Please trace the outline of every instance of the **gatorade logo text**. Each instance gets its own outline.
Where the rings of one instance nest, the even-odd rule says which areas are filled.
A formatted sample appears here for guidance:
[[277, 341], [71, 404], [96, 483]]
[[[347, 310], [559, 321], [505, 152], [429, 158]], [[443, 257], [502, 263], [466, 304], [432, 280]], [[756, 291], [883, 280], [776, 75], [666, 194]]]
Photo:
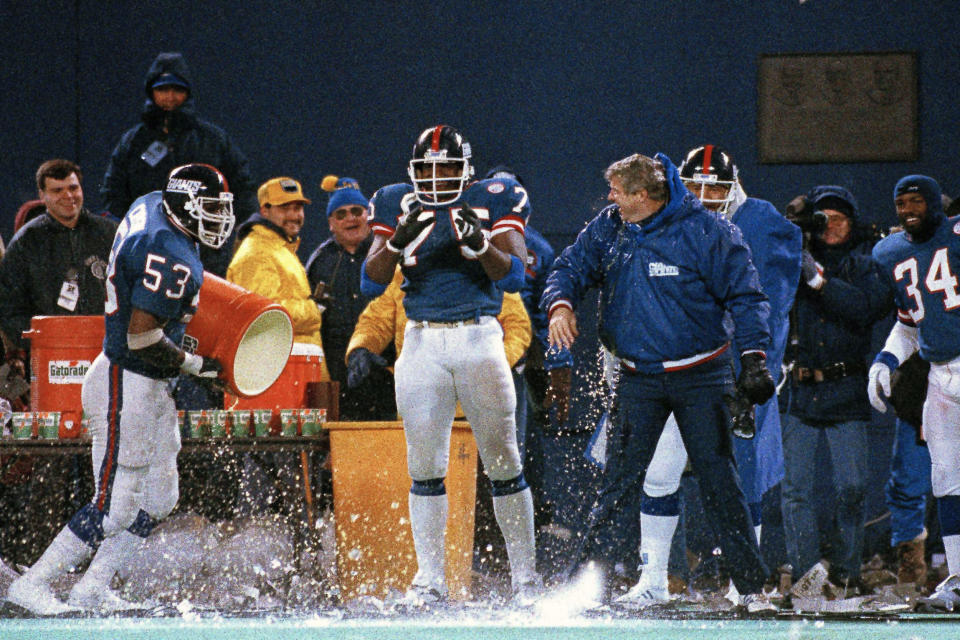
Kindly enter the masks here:
[[48, 366], [48, 382], [51, 384], [82, 384], [85, 375], [91, 366], [91, 362], [87, 360], [77, 361], [49, 361]]

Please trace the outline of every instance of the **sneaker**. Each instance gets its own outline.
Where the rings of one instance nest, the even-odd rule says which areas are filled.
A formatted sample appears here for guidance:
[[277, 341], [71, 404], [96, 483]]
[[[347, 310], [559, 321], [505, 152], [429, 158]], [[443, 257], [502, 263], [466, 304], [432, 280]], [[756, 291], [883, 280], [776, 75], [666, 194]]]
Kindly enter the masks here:
[[770, 600], [767, 594], [761, 592], [746, 595], [741, 597], [740, 606], [746, 609], [747, 613], [754, 614], [762, 614], [775, 613], [779, 610]]
[[10, 603], [26, 610], [37, 616], [54, 616], [81, 611], [81, 609], [62, 602], [47, 584], [24, 577], [19, 577], [9, 587], [6, 600]]
[[404, 608], [427, 609], [445, 603], [448, 598], [447, 593], [436, 588], [424, 585], [419, 585], [413, 584], [396, 604]]
[[613, 603], [615, 606], [630, 610], [639, 611], [649, 607], [662, 605], [670, 602], [671, 597], [668, 589], [663, 587], [650, 587], [639, 582], [625, 594], [614, 599]]
[[927, 598], [920, 598], [917, 604], [937, 610], [951, 612], [955, 610], [960, 610], [960, 575], [954, 574], [949, 576], [937, 586], [933, 593]]
[[526, 581], [514, 587], [510, 602], [512, 604], [519, 607], [531, 607], [544, 596], [544, 587], [541, 579], [537, 576], [536, 578]]
[[126, 611], [141, 610], [147, 608], [146, 605], [125, 600], [103, 584], [86, 584], [82, 580], [73, 587], [68, 598], [68, 604], [93, 612], [106, 614]]

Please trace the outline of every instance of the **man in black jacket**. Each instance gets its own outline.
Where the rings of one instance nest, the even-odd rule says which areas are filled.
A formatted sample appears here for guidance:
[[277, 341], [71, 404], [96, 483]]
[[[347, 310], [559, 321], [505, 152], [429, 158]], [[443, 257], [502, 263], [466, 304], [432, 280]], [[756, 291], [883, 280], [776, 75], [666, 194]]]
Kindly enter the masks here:
[[353, 178], [330, 176], [324, 178], [321, 187], [331, 193], [326, 210], [331, 237], [314, 250], [306, 264], [307, 276], [316, 299], [325, 301], [321, 329], [323, 345], [331, 378], [340, 384], [340, 417], [344, 420], [394, 420], [397, 413], [394, 394], [393, 375], [384, 368], [388, 360], [365, 349], [355, 349], [351, 354], [351, 366], [354, 370], [354, 388], [350, 387], [345, 353], [358, 319], [370, 299], [360, 292], [360, 271], [373, 239], [368, 222], [368, 201]]
[[45, 212], [22, 227], [14, 236], [0, 267], [0, 323], [4, 336], [8, 360], [15, 360], [14, 365], [24, 370], [29, 343], [22, 338], [22, 332], [29, 329], [31, 317], [41, 315], [102, 315], [104, 308], [106, 271], [110, 250], [118, 223], [108, 218], [94, 215], [83, 207], [82, 173], [77, 165], [67, 160], [55, 159], [43, 163], [38, 169], [36, 177], [39, 196], [45, 206]]
[[[45, 207], [44, 212], [24, 225], [13, 237], [0, 267], [0, 321], [9, 368], [26, 377], [29, 344], [22, 336], [22, 332], [29, 330], [32, 316], [103, 315], [108, 261], [117, 223], [109, 218], [93, 215], [83, 207], [82, 172], [76, 164], [63, 158], [43, 162], [35, 175], [40, 197]], [[7, 560], [30, 564], [74, 510], [70, 499], [86, 499], [83, 488], [71, 485], [80, 477], [79, 456], [66, 459], [66, 469], [63, 460], [34, 460], [32, 480], [16, 486], [5, 485], [0, 493], [0, 546]], [[25, 397], [13, 399], [16, 410], [25, 410], [28, 402]]]
[[820, 472], [815, 453], [819, 441], [825, 441], [832, 461], [836, 506], [837, 535], [833, 540], [829, 577], [835, 584], [855, 590], [859, 583], [864, 536], [866, 487], [870, 445], [869, 422], [871, 415], [866, 392], [867, 358], [871, 353], [871, 333], [873, 324], [892, 309], [889, 289], [880, 282], [869, 254], [869, 245], [858, 226], [859, 213], [854, 197], [846, 188], [832, 185], [816, 186], [807, 197], [821, 223], [803, 254], [801, 280], [791, 320], [791, 331], [796, 337], [795, 363], [788, 384], [780, 399], [785, 476], [782, 485], [782, 507], [787, 556], [798, 579], [822, 558], [815, 511], [815, 479]]
[[[216, 167], [226, 178], [234, 198], [234, 208], [237, 221], [243, 221], [258, 210], [255, 185], [250, 174], [246, 157], [221, 128], [197, 115], [194, 101], [196, 90], [186, 63], [180, 53], [160, 53], [149, 68], [144, 81], [145, 101], [142, 109], [141, 122], [124, 133], [111, 156], [101, 188], [101, 195], [107, 210], [117, 217], [123, 217], [135, 199], [151, 191], [162, 189], [171, 170], [175, 167], [190, 163], [204, 163]], [[232, 239], [217, 250], [201, 246], [201, 257], [205, 270], [224, 276], [232, 254]]]

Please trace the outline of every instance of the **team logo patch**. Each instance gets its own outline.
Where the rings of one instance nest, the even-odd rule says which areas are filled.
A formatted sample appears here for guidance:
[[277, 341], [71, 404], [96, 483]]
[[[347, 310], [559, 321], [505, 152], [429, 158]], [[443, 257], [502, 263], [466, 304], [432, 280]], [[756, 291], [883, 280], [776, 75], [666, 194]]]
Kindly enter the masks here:
[[488, 192], [494, 194], [498, 194], [504, 192], [505, 186], [500, 182], [495, 182], [488, 185], [487, 188]]
[[196, 350], [199, 344], [196, 338], [187, 334], [185, 334], [182, 339], [181, 344], [182, 349], [190, 354], [196, 353]]
[[675, 276], [679, 275], [679, 270], [677, 266], [673, 265], [669, 265], [659, 262], [653, 262], [648, 264], [648, 275], [652, 277]]
[[87, 360], [71, 361], [73, 360], [53, 360], [48, 362], [48, 384], [82, 384], [84, 377], [91, 365], [91, 361]]
[[960, 222], [957, 222], [953, 227], [953, 231], [955, 235], [960, 235]]
[[195, 194], [202, 189], [206, 189], [202, 182], [203, 181], [178, 178], [171, 178], [168, 182], [167, 191], [190, 194]]

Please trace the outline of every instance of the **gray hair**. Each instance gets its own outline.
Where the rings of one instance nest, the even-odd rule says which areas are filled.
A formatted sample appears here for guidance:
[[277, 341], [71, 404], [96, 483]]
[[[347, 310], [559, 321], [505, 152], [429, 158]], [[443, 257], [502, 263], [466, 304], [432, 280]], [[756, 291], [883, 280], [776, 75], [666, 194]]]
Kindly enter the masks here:
[[608, 183], [615, 176], [620, 178], [624, 191], [630, 195], [646, 189], [650, 198], [657, 201], [667, 200], [667, 188], [664, 168], [661, 162], [640, 154], [634, 154], [610, 164], [603, 174]]

